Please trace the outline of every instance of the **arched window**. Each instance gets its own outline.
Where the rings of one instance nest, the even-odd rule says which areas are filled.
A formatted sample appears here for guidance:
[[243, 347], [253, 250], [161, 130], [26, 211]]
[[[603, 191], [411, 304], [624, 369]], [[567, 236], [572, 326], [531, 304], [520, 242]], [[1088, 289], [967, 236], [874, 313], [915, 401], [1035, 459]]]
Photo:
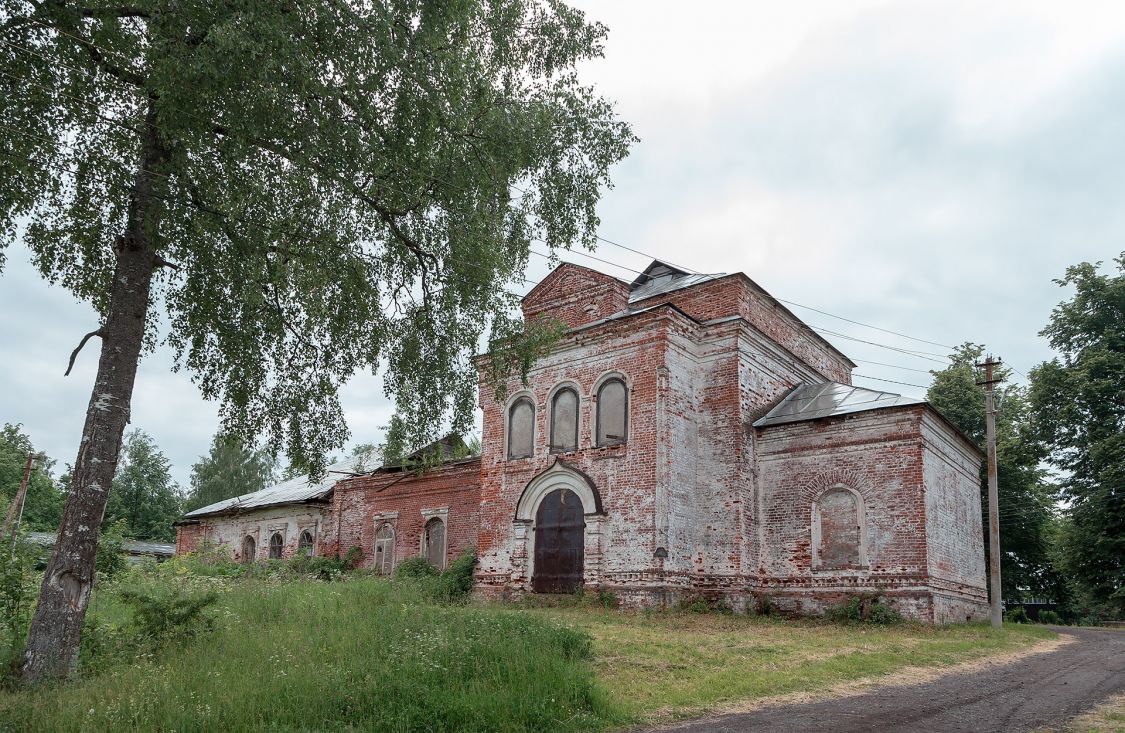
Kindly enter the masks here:
[[300, 533], [298, 544], [298, 551], [310, 555], [314, 554], [314, 540], [312, 532], [306, 529]]
[[579, 400], [577, 392], [570, 388], [564, 388], [557, 391], [552, 400], [551, 411], [550, 452], [571, 452], [577, 450], [578, 444], [578, 404]]
[[375, 536], [374, 569], [379, 574], [388, 575], [393, 571], [394, 561], [394, 543], [395, 533], [393, 527], [388, 523], [384, 523], [379, 528]]
[[509, 409], [508, 432], [508, 459], [531, 457], [533, 452], [535, 407], [528, 397], [521, 397], [514, 402]]
[[275, 532], [271, 537], [269, 543], [269, 559], [280, 559], [282, 556], [282, 552], [284, 541], [281, 534]]
[[445, 524], [440, 518], [434, 517], [425, 524], [423, 555], [428, 562], [439, 570], [444, 570], [446, 553], [446, 531]]
[[252, 536], [248, 535], [244, 539], [242, 545], [242, 561], [245, 563], [250, 563], [254, 562], [256, 555], [256, 541]]
[[597, 396], [597, 446], [604, 446], [616, 445], [625, 443], [627, 439], [627, 425], [628, 397], [625, 383], [621, 379], [615, 378], [607, 379], [600, 387]]
[[827, 570], [836, 569], [858, 568], [866, 565], [866, 556], [864, 542], [864, 521], [862, 501], [857, 494], [843, 487], [838, 486], [829, 489], [818, 497], [813, 506], [813, 528], [814, 568]]

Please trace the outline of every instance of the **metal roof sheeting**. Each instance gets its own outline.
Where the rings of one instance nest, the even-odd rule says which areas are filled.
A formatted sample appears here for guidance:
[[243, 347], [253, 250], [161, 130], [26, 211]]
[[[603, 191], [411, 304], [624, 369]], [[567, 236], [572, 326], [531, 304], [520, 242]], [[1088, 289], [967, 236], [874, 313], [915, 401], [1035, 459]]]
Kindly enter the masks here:
[[629, 298], [630, 303], [638, 302], [655, 296], [696, 285], [725, 276], [725, 273], [707, 274], [669, 275], [653, 278], [642, 284], [635, 287], [631, 292]]
[[357, 467], [357, 462], [362, 459], [353, 458], [328, 466], [323, 478], [317, 482], [310, 482], [307, 477], [298, 477], [274, 485], [253, 493], [220, 501], [186, 513], [184, 518], [192, 518], [221, 513], [227, 513], [284, 504], [301, 503], [325, 497], [338, 481], [361, 472]]
[[833, 382], [825, 382], [817, 384], [806, 384], [798, 386], [767, 414], [753, 423], [754, 427], [763, 427], [818, 419], [872, 410], [913, 405], [926, 404], [925, 400]]

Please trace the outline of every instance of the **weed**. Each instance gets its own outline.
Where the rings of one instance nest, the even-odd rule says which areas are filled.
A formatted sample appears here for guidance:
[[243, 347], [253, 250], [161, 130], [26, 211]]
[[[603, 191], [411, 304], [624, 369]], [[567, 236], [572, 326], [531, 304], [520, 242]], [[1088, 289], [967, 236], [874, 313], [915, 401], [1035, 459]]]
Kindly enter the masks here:
[[1030, 623], [1031, 621], [1024, 607], [1022, 606], [1015, 606], [1004, 613], [1004, 620], [1015, 623]]
[[884, 601], [881, 593], [861, 593], [853, 596], [843, 603], [829, 608], [824, 614], [827, 619], [837, 622], [857, 622], [884, 625], [900, 623], [903, 619], [899, 612]]

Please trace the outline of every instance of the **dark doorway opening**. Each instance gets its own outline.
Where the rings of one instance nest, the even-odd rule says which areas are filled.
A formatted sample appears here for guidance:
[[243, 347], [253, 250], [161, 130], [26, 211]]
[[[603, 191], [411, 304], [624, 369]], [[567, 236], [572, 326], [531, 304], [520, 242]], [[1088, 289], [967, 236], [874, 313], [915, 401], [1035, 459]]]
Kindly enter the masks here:
[[573, 593], [582, 586], [583, 574], [584, 513], [580, 499], [573, 491], [560, 489], [547, 494], [537, 508], [534, 533], [534, 572], [532, 580], [532, 591], [539, 593]]

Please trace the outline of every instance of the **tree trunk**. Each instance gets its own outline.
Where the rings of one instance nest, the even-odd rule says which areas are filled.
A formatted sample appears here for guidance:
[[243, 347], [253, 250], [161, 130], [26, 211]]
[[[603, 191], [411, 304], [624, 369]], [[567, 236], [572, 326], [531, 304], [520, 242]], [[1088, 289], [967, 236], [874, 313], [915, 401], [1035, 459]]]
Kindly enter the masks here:
[[93, 581], [97, 540], [130, 411], [131, 396], [143, 342], [152, 279], [156, 266], [155, 240], [163, 209], [160, 192], [166, 188], [166, 178], [160, 174], [168, 154], [156, 131], [154, 102], [150, 99], [138, 170], [129, 203], [129, 217], [119, 245], [109, 305], [101, 331], [102, 343], [97, 375], [88, 409], [59, 533], [44, 577], [21, 669], [25, 680], [31, 682], [72, 675], [76, 669], [80, 639]]

